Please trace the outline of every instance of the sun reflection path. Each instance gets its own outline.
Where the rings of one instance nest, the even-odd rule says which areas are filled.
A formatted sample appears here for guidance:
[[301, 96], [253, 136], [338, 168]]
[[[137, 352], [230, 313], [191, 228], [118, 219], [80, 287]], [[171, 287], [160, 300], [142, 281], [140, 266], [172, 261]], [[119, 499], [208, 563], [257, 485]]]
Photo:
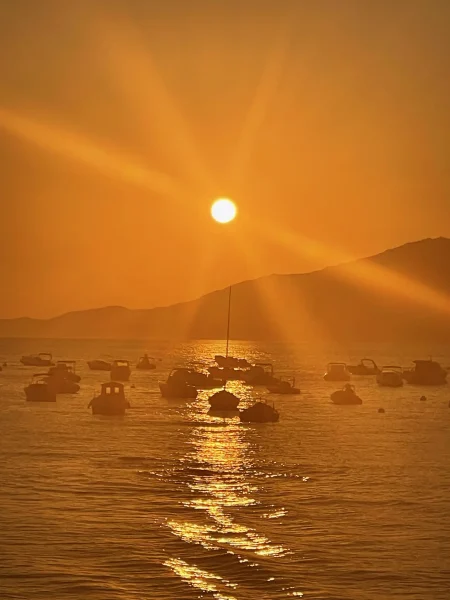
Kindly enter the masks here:
[[[237, 509], [243, 509], [259, 504], [256, 497], [259, 487], [248, 478], [253, 465], [253, 454], [246, 436], [246, 429], [239, 424], [234, 422], [223, 428], [212, 426], [201, 426], [194, 429], [190, 440], [193, 450], [185, 456], [185, 471], [192, 473], [186, 482], [194, 497], [183, 502], [184, 507], [206, 512], [207, 520], [202, 522], [170, 520], [167, 525], [174, 535], [186, 542], [200, 545], [206, 550], [219, 549], [233, 553], [243, 551], [251, 552], [256, 556], [281, 556], [289, 551], [280, 545], [275, 545], [264, 535], [258, 532], [254, 528], [235, 521], [232, 512]], [[276, 514], [281, 519], [286, 513], [280, 509]]]

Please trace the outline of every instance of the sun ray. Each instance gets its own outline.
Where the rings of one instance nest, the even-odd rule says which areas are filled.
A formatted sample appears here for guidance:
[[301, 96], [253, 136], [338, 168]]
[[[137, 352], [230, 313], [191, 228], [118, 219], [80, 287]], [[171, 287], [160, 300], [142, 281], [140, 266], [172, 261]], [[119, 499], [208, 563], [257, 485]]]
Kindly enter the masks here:
[[344, 250], [332, 247], [295, 232], [285, 229], [276, 231], [272, 224], [265, 226], [260, 222], [259, 227], [263, 229], [267, 237], [303, 257], [314, 258], [323, 263], [338, 265], [335, 275], [367, 287], [372, 288], [376, 291], [401, 298], [405, 298], [417, 304], [445, 314], [450, 314], [450, 300], [448, 296], [420, 282], [366, 259], [359, 260]]
[[258, 134], [264, 123], [280, 82], [290, 47], [292, 34], [292, 15], [290, 11], [281, 21], [277, 29], [266, 64], [244, 122], [241, 133], [231, 164], [231, 180], [238, 184], [241, 180], [251, 157]]
[[93, 35], [99, 52], [114, 85], [122, 96], [127, 110], [149, 140], [153, 140], [156, 132], [158, 144], [166, 149], [178, 158], [180, 168], [185, 169], [192, 182], [196, 184], [202, 194], [212, 195], [217, 188], [216, 182], [213, 181], [186, 122], [161, 74], [156, 61], [150, 52], [137, 28], [126, 22], [125, 16], [121, 14], [120, 21], [108, 21], [103, 17], [99, 18]]
[[169, 176], [163, 173], [151, 170], [129, 157], [119, 153], [112, 149], [98, 144], [81, 135], [55, 126], [8, 109], [0, 107], [0, 128], [43, 149], [97, 170], [103, 174], [143, 188], [153, 192], [174, 198], [180, 197], [183, 191], [183, 187]]

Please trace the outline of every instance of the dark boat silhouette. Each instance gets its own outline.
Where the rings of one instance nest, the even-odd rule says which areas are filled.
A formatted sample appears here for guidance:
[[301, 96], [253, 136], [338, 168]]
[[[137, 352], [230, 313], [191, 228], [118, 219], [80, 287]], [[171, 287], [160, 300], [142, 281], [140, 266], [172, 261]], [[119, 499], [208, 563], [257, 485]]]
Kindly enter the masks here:
[[54, 364], [52, 361], [52, 354], [48, 353], [41, 353], [36, 355], [32, 355], [22, 356], [20, 361], [23, 365], [28, 366], [35, 366], [39, 367], [44, 366], [53, 366]]
[[108, 382], [101, 385], [101, 393], [90, 401], [88, 408], [92, 408], [92, 415], [119, 416], [123, 416], [128, 408], [130, 408], [130, 403], [126, 400], [124, 392], [124, 385], [119, 382]]
[[214, 359], [218, 366], [222, 368], [234, 368], [243, 369], [248, 368], [252, 365], [246, 359], [230, 356], [226, 355], [226, 356], [219, 355], [215, 355]]
[[300, 389], [295, 387], [295, 377], [293, 377], [291, 381], [285, 378], [284, 379], [280, 377], [277, 381], [266, 387], [270, 393], [282, 394], [287, 395], [297, 395], [301, 393]]
[[49, 376], [53, 376], [62, 377], [73, 382], [77, 383], [82, 379], [75, 371], [75, 367], [76, 361], [70, 360], [61, 360], [56, 362], [55, 366], [50, 368], [48, 372]]
[[110, 373], [111, 381], [128, 381], [131, 375], [131, 371], [129, 361], [125, 360], [114, 360], [112, 364]]
[[352, 378], [350, 374], [345, 363], [333, 362], [328, 364], [326, 372], [324, 376], [324, 380], [329, 381], [348, 381]]
[[369, 358], [363, 358], [358, 365], [348, 366], [347, 365], [347, 369], [352, 375], [361, 376], [377, 375], [380, 371], [375, 361]]
[[213, 394], [208, 400], [212, 411], [221, 411], [226, 412], [233, 411], [237, 410], [240, 400], [237, 396], [227, 390], [223, 389]]
[[267, 386], [277, 382], [277, 378], [274, 377], [273, 372], [273, 365], [270, 363], [255, 363], [248, 370], [244, 371], [242, 379], [248, 384], [256, 386], [263, 385]]
[[415, 366], [411, 369], [403, 371], [403, 377], [408, 383], [416, 385], [442, 385], [447, 383], [447, 371], [441, 367], [441, 365], [437, 362], [430, 359], [428, 360], [417, 360], [413, 361]]
[[403, 387], [403, 369], [399, 366], [393, 366], [389, 365], [387, 366], [383, 366], [381, 370], [377, 375], [376, 378], [378, 385], [385, 387]]
[[151, 370], [156, 369], [156, 364], [152, 362], [150, 362], [150, 357], [146, 354], [143, 355], [145, 356], [140, 357], [137, 363], [136, 368], [136, 369], [143, 370]]
[[30, 384], [24, 388], [27, 401], [34, 402], [56, 402], [56, 392], [48, 384], [47, 380], [48, 378], [46, 373], [34, 374]]
[[51, 389], [57, 394], [72, 394], [77, 393], [80, 389], [80, 385], [74, 381], [66, 378], [64, 372], [56, 372], [52, 374], [46, 373], [46, 380], [49, 387]]
[[174, 369], [169, 375], [166, 382], [158, 382], [162, 397], [169, 399], [176, 399], [189, 398], [194, 399], [198, 396], [198, 391], [196, 387], [187, 383], [184, 374], [181, 369]]
[[223, 380], [215, 378], [209, 373], [205, 373], [191, 368], [180, 367], [172, 370], [170, 376], [175, 380], [180, 380], [199, 389], [210, 389], [222, 387], [224, 384]]
[[358, 405], [362, 404], [362, 400], [356, 394], [355, 387], [349, 384], [346, 384], [343, 389], [336, 391], [331, 394], [331, 399], [334, 404], [341, 405]]
[[255, 423], [278, 422], [280, 416], [278, 412], [272, 404], [272, 406], [265, 402], [259, 401], [253, 405], [248, 408], [241, 411], [239, 416], [241, 422], [250, 423]]
[[111, 371], [112, 365], [111, 363], [103, 360], [95, 359], [97, 360], [88, 361], [87, 363], [89, 367], [91, 370], [106, 371]]

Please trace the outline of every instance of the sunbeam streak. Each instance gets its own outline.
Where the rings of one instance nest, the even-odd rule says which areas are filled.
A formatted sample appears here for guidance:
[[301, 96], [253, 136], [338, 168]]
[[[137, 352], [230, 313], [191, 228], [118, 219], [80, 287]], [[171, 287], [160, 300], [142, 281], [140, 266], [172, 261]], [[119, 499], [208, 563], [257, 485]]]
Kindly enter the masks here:
[[77, 162], [94, 169], [102, 174], [148, 190], [153, 192], [174, 198], [179, 197], [182, 192], [182, 186], [166, 174], [148, 169], [147, 167], [134, 161], [128, 156], [122, 155], [111, 149], [97, 144], [79, 134], [47, 124], [14, 111], [0, 107], [0, 128], [9, 133], [36, 145], [44, 150], [55, 153], [64, 158]]

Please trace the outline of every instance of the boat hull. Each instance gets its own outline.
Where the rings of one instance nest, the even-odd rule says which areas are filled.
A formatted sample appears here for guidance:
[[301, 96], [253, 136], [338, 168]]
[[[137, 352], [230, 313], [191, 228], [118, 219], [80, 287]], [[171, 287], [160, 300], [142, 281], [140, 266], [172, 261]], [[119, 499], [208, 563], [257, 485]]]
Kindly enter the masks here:
[[112, 381], [129, 381], [131, 373], [131, 369], [128, 367], [122, 366], [118, 366], [120, 367], [112, 367], [110, 373], [111, 382]]
[[127, 400], [122, 397], [114, 398], [116, 397], [98, 396], [91, 401], [90, 405], [93, 415], [114, 416], [124, 416], [127, 410], [130, 406]]
[[162, 397], [169, 399], [194, 399], [197, 397], [198, 393], [197, 389], [194, 386], [174, 384], [166, 382], [160, 382], [159, 385]]
[[111, 364], [105, 361], [97, 360], [93, 360], [95, 361], [88, 361], [88, 365], [90, 370], [105, 371], [111, 371]]
[[267, 404], [259, 402], [254, 405], [240, 412], [240, 421], [246, 423], [258, 423], [279, 422], [279, 413], [274, 408]]
[[45, 385], [39, 384], [40, 385], [31, 384], [25, 388], [26, 401], [31, 402], [45, 402], [43, 403], [52, 402], [56, 402], [56, 393], [54, 392]]
[[362, 400], [356, 394], [347, 392], [342, 390], [339, 390], [331, 394], [331, 399], [334, 404], [339, 405], [362, 405]]

